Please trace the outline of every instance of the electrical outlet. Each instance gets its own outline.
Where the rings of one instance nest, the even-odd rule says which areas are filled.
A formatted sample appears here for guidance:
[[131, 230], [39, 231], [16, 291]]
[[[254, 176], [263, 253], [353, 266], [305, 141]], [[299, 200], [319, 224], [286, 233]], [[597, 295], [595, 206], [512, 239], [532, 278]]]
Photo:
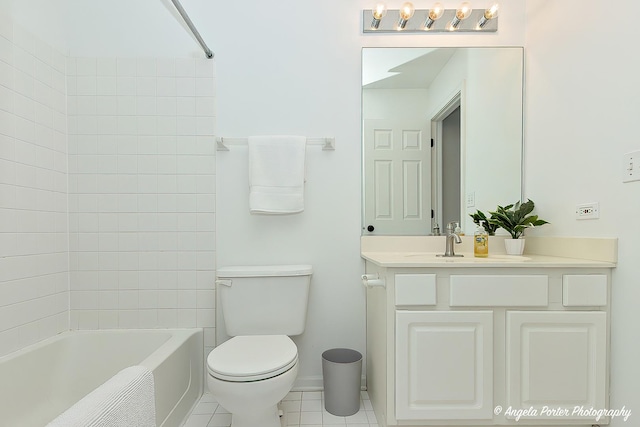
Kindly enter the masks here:
[[475, 192], [468, 192], [466, 198], [466, 206], [469, 207], [475, 207]]
[[581, 204], [576, 206], [576, 220], [593, 219], [599, 219], [599, 202], [594, 202], [592, 203]]
[[623, 160], [623, 182], [640, 181], [640, 151], [625, 153]]

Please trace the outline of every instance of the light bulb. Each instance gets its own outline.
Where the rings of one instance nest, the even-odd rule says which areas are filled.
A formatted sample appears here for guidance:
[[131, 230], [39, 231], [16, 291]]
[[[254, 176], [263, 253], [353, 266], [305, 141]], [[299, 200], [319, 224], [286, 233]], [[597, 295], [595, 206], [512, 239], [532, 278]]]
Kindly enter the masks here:
[[499, 4], [495, 3], [497, 4], [492, 5], [489, 9], [485, 10], [484, 15], [484, 17], [488, 20], [492, 19], [498, 16], [499, 8]]
[[424, 25], [425, 29], [430, 29], [434, 22], [440, 18], [441, 18], [444, 13], [445, 9], [441, 3], [435, 3], [432, 8], [429, 11], [427, 19]]
[[463, 2], [460, 6], [456, 11], [456, 15], [451, 22], [449, 30], [456, 30], [461, 21], [469, 17], [472, 11], [472, 8], [469, 2]]
[[480, 20], [479, 19], [478, 26], [479, 28], [483, 28], [489, 20], [496, 18], [498, 16], [499, 8], [499, 4], [495, 3], [497, 4], [492, 5], [490, 8], [485, 10], [483, 15]]
[[374, 7], [376, 8], [372, 11], [373, 17], [374, 19], [379, 20], [386, 15], [387, 11], [386, 5], [383, 3], [379, 3]]
[[471, 3], [465, 2], [461, 4], [461, 6], [457, 9], [456, 13], [456, 17], [460, 20], [463, 20], [469, 17], [472, 11], [472, 8], [470, 4]]
[[441, 3], [435, 3], [432, 8], [429, 12], [429, 18], [435, 21], [436, 20], [440, 18], [441, 18], [444, 13], [445, 9]]
[[405, 2], [401, 7], [399, 11], [400, 18], [398, 24], [398, 29], [404, 29], [408, 21], [413, 15], [415, 11], [413, 4], [410, 2]]
[[386, 15], [387, 11], [386, 5], [383, 3], [378, 3], [372, 11], [373, 19], [371, 24], [371, 28], [376, 29], [378, 29], [381, 19]]

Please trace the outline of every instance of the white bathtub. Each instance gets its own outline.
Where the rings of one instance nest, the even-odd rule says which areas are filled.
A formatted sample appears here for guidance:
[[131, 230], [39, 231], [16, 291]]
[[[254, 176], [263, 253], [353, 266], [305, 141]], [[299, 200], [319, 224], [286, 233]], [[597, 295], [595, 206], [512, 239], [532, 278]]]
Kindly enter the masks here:
[[197, 401], [203, 390], [203, 337], [201, 329], [176, 329], [172, 330], [111, 330], [66, 332], [4, 357], [0, 358], [0, 427], [42, 427], [122, 369], [135, 365], [143, 365], [152, 370], [154, 375], [157, 425], [163, 427], [178, 427]]

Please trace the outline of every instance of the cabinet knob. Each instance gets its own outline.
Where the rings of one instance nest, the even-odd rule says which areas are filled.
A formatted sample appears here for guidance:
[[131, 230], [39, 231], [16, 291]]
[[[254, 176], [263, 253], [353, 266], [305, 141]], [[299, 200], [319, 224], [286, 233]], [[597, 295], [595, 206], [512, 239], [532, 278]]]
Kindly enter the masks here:
[[373, 232], [375, 228], [374, 227], [373, 225], [368, 225], [366, 229], [367, 229], [368, 232]]

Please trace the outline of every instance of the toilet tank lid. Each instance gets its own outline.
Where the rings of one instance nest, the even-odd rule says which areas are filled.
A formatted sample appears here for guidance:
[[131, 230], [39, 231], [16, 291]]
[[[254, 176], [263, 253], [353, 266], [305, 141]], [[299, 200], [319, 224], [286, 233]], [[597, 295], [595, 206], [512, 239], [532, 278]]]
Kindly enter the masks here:
[[248, 266], [236, 266], [222, 267], [217, 269], [217, 276], [220, 278], [247, 277], [275, 277], [298, 276], [312, 275], [312, 265], [282, 265]]

